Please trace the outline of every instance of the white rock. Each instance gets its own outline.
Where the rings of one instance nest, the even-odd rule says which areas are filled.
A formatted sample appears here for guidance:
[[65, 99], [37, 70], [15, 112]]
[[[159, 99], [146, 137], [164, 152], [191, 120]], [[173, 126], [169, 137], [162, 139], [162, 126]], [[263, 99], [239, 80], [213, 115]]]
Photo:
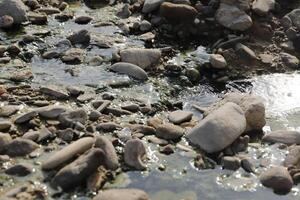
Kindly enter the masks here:
[[259, 15], [265, 15], [269, 13], [269, 12], [275, 8], [275, 0], [254, 0], [253, 5], [252, 3], [252, 8], [256, 14], [257, 13]]

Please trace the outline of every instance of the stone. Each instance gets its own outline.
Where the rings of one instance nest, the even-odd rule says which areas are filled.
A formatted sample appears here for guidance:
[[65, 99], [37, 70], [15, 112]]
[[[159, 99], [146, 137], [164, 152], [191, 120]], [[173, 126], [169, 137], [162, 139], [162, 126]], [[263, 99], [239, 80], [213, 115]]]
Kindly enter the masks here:
[[165, 0], [145, 0], [145, 1], [143, 5], [142, 12], [148, 14], [146, 13], [151, 13], [153, 11], [157, 10], [164, 1]]
[[168, 115], [168, 117], [169, 121], [175, 124], [180, 124], [185, 122], [189, 122], [192, 118], [193, 117], [193, 113], [191, 112], [179, 110], [177, 110], [172, 112]]
[[136, 65], [129, 63], [121, 62], [120, 62], [113, 64], [110, 68], [110, 70], [123, 74], [125, 74], [129, 76], [133, 77], [140, 80], [146, 80], [148, 79], [148, 75], [147, 74], [143, 69]]
[[67, 38], [73, 45], [78, 44], [85, 44], [85, 45], [90, 43], [91, 37], [89, 31], [88, 31], [84, 29], [82, 30], [81, 30], [72, 34], [73, 35], [68, 36]]
[[156, 136], [163, 139], [170, 140], [177, 140], [181, 138], [184, 134], [184, 129], [183, 129], [179, 126], [174, 125], [170, 123], [166, 123], [159, 125], [156, 129]]
[[5, 16], [1, 16], [0, 19], [0, 28], [2, 28], [7, 29], [12, 27], [14, 22], [14, 20], [11, 16], [7, 15], [3, 15]]
[[300, 146], [298, 145], [294, 145], [296, 146], [291, 146], [289, 149], [289, 151], [283, 163], [284, 166], [287, 167], [295, 166], [299, 168], [300, 166]]
[[67, 64], [79, 64], [83, 62], [84, 56], [84, 52], [85, 54], [84, 50], [77, 48], [72, 48], [68, 50], [67, 50], [61, 58], [62, 61]]
[[31, 166], [27, 164], [17, 164], [5, 170], [5, 173], [9, 175], [20, 176], [26, 176], [32, 172]]
[[102, 115], [99, 111], [95, 110], [94, 110], [90, 112], [89, 116], [89, 120], [93, 121], [97, 121]]
[[246, 172], [251, 173], [255, 173], [255, 166], [252, 160], [248, 158], [242, 158], [241, 161], [241, 166]]
[[12, 125], [13, 124], [9, 121], [5, 121], [7, 120], [3, 121], [0, 121], [0, 131], [4, 131], [10, 129], [10, 128]]
[[226, 169], [235, 171], [239, 169], [241, 165], [241, 162], [239, 158], [238, 157], [230, 156], [224, 156], [221, 161], [222, 165], [223, 168]]
[[282, 130], [276, 130], [278, 131], [273, 131], [263, 136], [262, 141], [265, 142], [277, 143], [281, 143], [289, 145], [296, 144], [300, 144], [300, 132], [296, 131]]
[[45, 13], [47, 15], [59, 14], [60, 12], [61, 11], [57, 8], [51, 7], [43, 7], [38, 9], [37, 8], [37, 12], [41, 13]]
[[19, 107], [18, 106], [10, 105], [4, 105], [6, 106], [1, 106], [0, 109], [0, 117], [9, 117], [14, 114], [19, 110]]
[[25, 156], [28, 154], [29, 154], [38, 148], [39, 148], [39, 145], [34, 142], [30, 140], [19, 138], [12, 140], [6, 147], [6, 154], [12, 157], [21, 156]]
[[121, 61], [124, 62], [130, 63], [138, 66], [143, 69], [145, 69], [149, 67], [154, 66], [158, 63], [161, 57], [161, 51], [157, 49], [146, 49], [136, 48], [133, 48], [129, 49], [121, 50], [120, 53]]
[[289, 13], [283, 17], [282, 22], [286, 29], [291, 28], [293, 26], [297, 28], [299, 31], [300, 29], [300, 9], [298, 8], [293, 10]]
[[140, 106], [136, 104], [132, 103], [132, 104], [123, 105], [121, 108], [125, 110], [127, 110], [131, 112], [138, 112], [140, 110]]
[[266, 187], [271, 188], [275, 191], [274, 192], [282, 193], [286, 193], [290, 191], [293, 186], [293, 181], [288, 171], [285, 167], [279, 166], [275, 166], [277, 167], [272, 167], [268, 169], [260, 175], [260, 182]]
[[255, 52], [248, 47], [240, 43], [238, 43], [235, 47], [236, 54], [243, 60], [250, 61], [254, 61], [258, 60], [257, 56], [256, 56]]
[[300, 62], [298, 58], [297, 57], [287, 53], [280, 53], [281, 58], [283, 63], [286, 67], [294, 69], [298, 69], [300, 65]]
[[252, 9], [256, 14], [260, 15], [264, 15], [268, 14], [271, 10], [274, 10], [275, 6], [275, 0], [254, 0], [253, 4], [252, 5]]
[[47, 15], [43, 13], [39, 14], [40, 13], [29, 13], [31, 14], [27, 15], [28, 19], [32, 24], [43, 25], [47, 24], [48, 20]]
[[64, 112], [59, 115], [58, 119], [63, 126], [67, 127], [71, 127], [75, 125], [78, 122], [84, 125], [86, 122], [88, 118], [87, 112], [84, 109], [80, 108], [80, 109]]
[[79, 16], [75, 18], [75, 23], [80, 24], [87, 24], [93, 20], [93, 18], [89, 16]]
[[66, 129], [57, 131], [56, 133], [58, 137], [67, 142], [71, 142], [73, 140], [75, 133], [73, 130], [74, 129], [68, 128]]
[[15, 123], [17, 124], [21, 124], [27, 122], [37, 116], [39, 114], [35, 111], [29, 111], [29, 112], [22, 114], [15, 119]]
[[62, 88], [54, 85], [50, 85], [48, 86], [44, 86], [40, 88], [40, 92], [49, 96], [59, 99], [68, 99], [69, 97], [68, 93], [66, 92], [68, 91], [64, 91], [66, 90]]
[[39, 131], [31, 131], [31, 130], [27, 132], [23, 135], [22, 136], [23, 139], [26, 139], [31, 140], [36, 142], [38, 140], [39, 136]]
[[107, 169], [112, 170], [116, 170], [119, 166], [118, 156], [117, 155], [114, 147], [111, 141], [110, 141], [104, 136], [97, 136], [95, 142], [95, 147], [98, 148], [102, 149], [105, 155], [104, 164], [106, 168]]
[[100, 191], [97, 196], [94, 197], [93, 200], [149, 200], [149, 196], [143, 191], [139, 189], [107, 189], [109, 190]]
[[246, 129], [246, 119], [243, 111], [240, 106], [234, 103], [228, 102], [211, 113], [198, 123], [198, 125], [191, 130], [187, 135], [188, 140], [193, 144], [201, 147], [205, 152], [212, 153], [221, 151], [227, 147], [235, 141]]
[[26, 12], [26, 7], [22, 1], [20, 0], [3, 0], [1, 1], [0, 2], [0, 17], [7, 15], [12, 17], [15, 25], [16, 24], [18, 25], [21, 24], [23, 22], [27, 21]]
[[126, 3], [117, 14], [118, 17], [125, 19], [130, 17], [132, 13], [130, 10], [130, 5]]
[[232, 30], [240, 31], [244, 31], [250, 28], [251, 27], [253, 22], [252, 21], [251, 17], [245, 13], [246, 12], [233, 5], [229, 5], [224, 3], [221, 3], [219, 8], [216, 13], [216, 20], [223, 26]]
[[160, 12], [161, 16], [162, 16], [168, 20], [176, 22], [193, 22], [198, 12], [195, 8], [189, 5], [181, 4], [176, 4], [168, 2], [165, 2], [160, 5]]
[[52, 183], [56, 186], [58, 186], [64, 190], [68, 190], [77, 186], [81, 184], [87, 180], [87, 178], [95, 172], [99, 166], [103, 164], [103, 159], [104, 161], [105, 156], [104, 152], [101, 149], [97, 148], [93, 148], [82, 155], [74, 161], [68, 165], [62, 168], [55, 176], [52, 181]]
[[42, 166], [41, 166], [43, 170], [49, 170], [54, 169], [62, 164], [67, 162], [69, 161], [75, 156], [79, 154], [81, 154], [85, 152], [93, 146], [94, 142], [94, 138], [89, 137], [85, 137], [80, 139], [65, 147], [59, 151], [50, 156], [48, 159], [43, 162], [42, 161]]
[[130, 130], [131, 128], [132, 132], [138, 133], [141, 133], [145, 135], [155, 135], [156, 133], [156, 132], [155, 128], [154, 128], [150, 126], [138, 124], [136, 124], [131, 126], [130, 125]]
[[127, 165], [137, 170], [144, 170], [146, 169], [146, 165], [143, 163], [143, 159], [146, 155], [146, 149], [142, 141], [138, 139], [131, 139], [127, 141], [124, 148], [124, 160], [126, 164]]
[[52, 106], [43, 107], [38, 110], [38, 112], [39, 116], [47, 119], [55, 119], [59, 117], [59, 115], [66, 111], [66, 108], [64, 106], [50, 105]]
[[[117, 117], [119, 117], [123, 115], [129, 115], [133, 114], [129, 111], [117, 108], [114, 108], [108, 107], [102, 112], [106, 114], [111, 114]], [[98, 108], [97, 110], [99, 110]]]
[[50, 59], [59, 58], [61, 55], [61, 53], [55, 50], [51, 50], [44, 52], [42, 55], [42, 57], [45, 59]]
[[139, 26], [140, 30], [140, 31], [145, 32], [150, 31], [152, 27], [151, 23], [149, 21], [145, 20], [143, 20], [140, 24], [140, 28]]
[[10, 135], [9, 134], [1, 133], [0, 131], [0, 154], [4, 154], [6, 150], [6, 147], [11, 143], [12, 139]]
[[96, 130], [104, 132], [112, 132], [114, 131], [122, 128], [122, 126], [120, 126], [120, 125], [113, 122], [105, 122], [101, 123], [96, 126]]
[[218, 54], [211, 54], [210, 59], [210, 63], [213, 68], [218, 69], [225, 69], [227, 67], [227, 63], [225, 59], [222, 55]]

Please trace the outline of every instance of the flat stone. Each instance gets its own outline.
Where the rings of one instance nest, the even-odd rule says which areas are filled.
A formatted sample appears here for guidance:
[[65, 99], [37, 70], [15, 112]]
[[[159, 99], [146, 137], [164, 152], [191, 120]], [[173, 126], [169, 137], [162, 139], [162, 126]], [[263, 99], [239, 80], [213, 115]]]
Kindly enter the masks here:
[[115, 72], [116, 72], [130, 76], [140, 80], [146, 80], [148, 79], [148, 75], [147, 74], [143, 69], [136, 65], [130, 63], [120, 62], [118, 63], [116, 63], [111, 66], [110, 69], [111, 70]]
[[161, 16], [162, 16], [168, 20], [172, 21], [176, 21], [183, 22], [188, 21], [192, 22], [195, 18], [198, 13], [198, 11], [193, 7], [189, 5], [182, 4], [178, 4], [167, 2], [165, 2], [160, 5], [160, 12]]
[[6, 105], [5, 106], [1, 106], [0, 109], [0, 117], [9, 117], [14, 114], [19, 110], [19, 107], [18, 106]]
[[5, 173], [9, 175], [20, 176], [26, 176], [32, 172], [32, 167], [30, 165], [26, 164], [19, 164], [12, 166], [5, 170]]
[[108, 190], [100, 191], [97, 196], [94, 197], [93, 200], [149, 200], [149, 196], [143, 191], [139, 189], [110, 189]]
[[11, 143], [12, 139], [10, 135], [9, 134], [1, 133], [0, 131], [0, 154], [4, 154], [6, 150], [6, 147]]
[[189, 122], [192, 118], [193, 117], [193, 113], [191, 112], [179, 110], [175, 111], [174, 111], [170, 113], [168, 117], [169, 121], [175, 124], [180, 124], [185, 122]]
[[23, 114], [19, 116], [15, 119], [15, 123], [17, 124], [21, 124], [29, 121], [38, 115], [39, 114], [35, 111], [30, 111], [28, 112]]
[[170, 123], [160, 124], [156, 129], [156, 136], [163, 139], [170, 140], [177, 140], [181, 138], [184, 134], [184, 129], [183, 129], [179, 126], [174, 125]]
[[142, 12], [145, 13], [151, 13], [153, 11], [157, 10], [164, 1], [165, 0], [145, 0], [145, 3], [144, 1]]
[[52, 97], [54, 97], [58, 99], [68, 99], [69, 97], [69, 96], [65, 89], [62, 88], [57, 86], [52, 85], [50, 86], [45, 86], [40, 88], [40, 90], [42, 93]]
[[12, 140], [6, 147], [6, 154], [12, 157], [20, 156], [24, 156], [31, 153], [32, 152], [36, 149], [39, 148], [39, 145], [34, 142], [30, 140], [19, 138]]
[[53, 119], [58, 118], [60, 114], [66, 111], [66, 108], [64, 106], [60, 106], [52, 105], [51, 106], [43, 107], [38, 110], [38, 114], [42, 117], [48, 119]]
[[146, 149], [142, 141], [138, 139], [131, 139], [126, 142], [124, 149], [124, 160], [127, 165], [137, 170], [144, 170], [146, 169], [146, 165], [143, 163], [143, 159], [146, 155]]
[[266, 142], [277, 143], [281, 143], [289, 145], [296, 144], [300, 144], [300, 132], [295, 131], [283, 130], [278, 130], [269, 133], [263, 136], [262, 141]]
[[9, 121], [0, 121], [0, 131], [2, 131], [10, 129], [10, 128], [12, 125], [13, 124]]

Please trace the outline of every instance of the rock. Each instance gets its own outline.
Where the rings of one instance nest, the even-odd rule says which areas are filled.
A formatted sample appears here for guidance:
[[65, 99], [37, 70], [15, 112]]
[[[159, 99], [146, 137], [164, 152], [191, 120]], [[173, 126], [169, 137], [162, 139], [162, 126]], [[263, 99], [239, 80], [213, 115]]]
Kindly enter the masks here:
[[89, 137], [85, 137], [78, 140], [67, 146], [61, 150], [55, 153], [42, 163], [42, 169], [45, 170], [50, 170], [55, 168], [59, 166], [64, 163], [68, 162], [70, 160], [75, 156], [83, 153], [92, 147], [94, 143], [94, 138]]
[[31, 140], [36, 142], [38, 140], [39, 136], [39, 131], [29, 131], [25, 133], [22, 137], [24, 139], [26, 139]]
[[300, 29], [300, 9], [298, 8], [299, 9], [295, 9], [291, 11], [291, 12], [284, 16], [284, 17], [281, 22], [283, 22], [284, 19], [284, 24], [283, 24], [285, 27], [287, 29], [293, 26], [297, 28], [299, 31]]
[[274, 10], [275, 6], [275, 0], [254, 0], [253, 4], [252, 5], [252, 9], [256, 14], [260, 15], [264, 15], [268, 14], [271, 10]]
[[32, 172], [31, 168], [33, 168], [30, 165], [26, 164], [19, 164], [12, 166], [5, 170], [5, 173], [9, 175], [22, 176], [26, 176]]
[[210, 57], [210, 63], [213, 68], [218, 69], [225, 69], [227, 65], [227, 63], [225, 59], [222, 55], [218, 54], [212, 54]]
[[57, 131], [56, 133], [58, 137], [62, 139], [63, 141], [70, 142], [73, 140], [75, 134], [73, 130], [74, 129], [68, 128], [66, 129]]
[[88, 118], [87, 112], [83, 109], [76, 109], [78, 110], [68, 111], [60, 114], [58, 119], [63, 126], [68, 127], [74, 126], [77, 122], [78, 122], [84, 125], [86, 122]]
[[134, 104], [123, 105], [121, 108], [125, 110], [127, 110], [131, 112], [138, 112], [140, 110], [140, 106], [136, 104], [132, 103]]
[[[106, 114], [111, 114], [117, 117], [119, 117], [123, 115], [129, 115], [133, 114], [129, 111], [121, 109], [108, 107], [102, 112]], [[99, 110], [98, 108], [97, 110]]]
[[263, 136], [262, 141], [266, 142], [277, 143], [281, 143], [289, 145], [296, 144], [300, 144], [300, 133], [296, 131], [282, 130], [278, 130], [269, 133]]
[[29, 13], [31, 14], [27, 15], [29, 21], [33, 24], [42, 25], [47, 24], [48, 20], [47, 15], [43, 13], [42, 14], [34, 13]]
[[87, 180], [88, 177], [96, 171], [99, 166], [103, 163], [105, 156], [104, 152], [100, 149], [98, 148], [94, 148], [82, 155], [73, 162], [61, 169], [55, 176], [52, 181], [55, 186], [59, 186], [60, 187], [64, 190], [68, 190], [79, 185]]
[[0, 109], [0, 117], [9, 117], [14, 114], [19, 110], [19, 107], [18, 106], [8, 105], [4, 105], [6, 106], [1, 106]]
[[143, 20], [140, 24], [140, 28], [139, 26], [140, 30], [140, 31], [145, 32], [150, 31], [152, 27], [151, 23], [149, 21], [145, 20]]
[[160, 5], [160, 14], [168, 20], [176, 22], [183, 22], [188, 21], [193, 22], [195, 18], [198, 13], [196, 9], [193, 7], [188, 5], [182, 4], [176, 4], [168, 2], [165, 2]]
[[42, 54], [42, 56], [44, 59], [48, 59], [59, 58], [61, 55], [61, 53], [55, 50], [49, 50], [51, 51], [47, 51]]
[[101, 123], [96, 126], [96, 130], [106, 132], [112, 132], [118, 129], [122, 128], [123, 127], [113, 122], [104, 122], [102, 123]]
[[100, 191], [97, 196], [94, 197], [93, 200], [149, 200], [148, 194], [139, 189], [110, 189], [108, 190]]
[[10, 129], [10, 128], [12, 125], [13, 124], [9, 121], [0, 121], [0, 131], [4, 131]]
[[145, 1], [143, 5], [142, 12], [148, 14], [146, 13], [151, 13], [153, 11], [157, 10], [164, 1], [165, 0], [145, 0]]
[[38, 132], [39, 132], [39, 136], [36, 141], [39, 142], [40, 142], [53, 138], [54, 134], [53, 136], [52, 132], [49, 131], [46, 127], [42, 127]]
[[177, 140], [181, 138], [184, 134], [184, 129], [181, 128], [181, 127], [168, 123], [167, 123], [159, 125], [156, 129], [156, 136], [163, 139], [170, 140]]
[[89, 43], [91, 39], [91, 37], [89, 31], [88, 31], [84, 29], [74, 33], [68, 37], [67, 38], [73, 45], [78, 44], [89, 44]]
[[168, 145], [161, 147], [160, 146], [159, 152], [163, 154], [169, 155], [175, 152], [175, 147], [173, 145], [169, 144]]
[[159, 61], [161, 57], [161, 53], [160, 50], [156, 49], [144, 49], [136, 48], [132, 48], [130, 49], [122, 50], [120, 51], [121, 61], [137, 65], [138, 66], [143, 69], [145, 69], [151, 66], [152, 66], [156, 65]]
[[68, 50], [67, 50], [61, 58], [62, 61], [67, 64], [79, 64], [83, 62], [84, 56], [84, 50], [77, 48], [72, 48]]
[[146, 150], [144, 145], [142, 141], [138, 139], [131, 139], [126, 142], [124, 149], [124, 160], [127, 165], [137, 170], [144, 170], [146, 169], [146, 165], [143, 163], [143, 159], [146, 155]]
[[148, 78], [147, 74], [143, 69], [136, 65], [128, 63], [122, 62], [118, 62], [120, 63], [116, 63], [111, 66], [110, 69], [111, 70], [115, 72], [116, 72], [130, 76], [140, 80], [147, 80]]
[[241, 161], [241, 166], [246, 172], [251, 173], [255, 173], [255, 166], [252, 160], [248, 158], [242, 158]]
[[189, 122], [192, 118], [193, 117], [193, 113], [191, 112], [179, 110], [177, 110], [172, 112], [171, 112], [168, 117], [169, 121], [175, 124], [180, 124], [185, 122]]
[[300, 167], [300, 146], [296, 145], [294, 146], [292, 146], [289, 148], [289, 152], [286, 157], [283, 163], [283, 164], [285, 167], [289, 167], [293, 166]]
[[255, 52], [248, 47], [240, 43], [238, 43], [235, 48], [236, 52], [236, 53], [241, 59], [247, 61], [245, 62], [250, 61], [254, 61], [258, 60], [257, 56], [256, 56]]
[[61, 11], [57, 8], [49, 7], [43, 7], [38, 9], [37, 8], [37, 12], [41, 13], [45, 13], [47, 15], [59, 14], [60, 12]]
[[116, 170], [119, 166], [118, 156], [117, 155], [114, 147], [112, 143], [104, 136], [97, 136], [95, 142], [95, 147], [98, 148], [102, 149], [105, 155], [104, 164], [107, 169], [112, 170]]
[[141, 133], [145, 135], [152, 135], [156, 134], [156, 130], [153, 127], [145, 125], [135, 124], [137, 125], [130, 126], [130, 130], [131, 128], [132, 132], [137, 133]]
[[199, 146], [208, 153], [212, 153], [220, 151], [224, 149], [234, 142], [246, 129], [246, 119], [243, 110], [238, 105], [234, 103], [228, 102], [216, 110], [209, 114], [209, 115], [199, 122], [199, 124], [190, 131], [187, 136], [188, 140], [193, 144]]
[[97, 121], [102, 115], [99, 111], [95, 110], [94, 110], [90, 112], [89, 116], [89, 120], [93, 121]]
[[250, 16], [245, 13], [246, 12], [233, 5], [229, 5], [224, 3], [221, 3], [219, 8], [216, 13], [216, 20], [222, 25], [227, 28], [232, 29], [230, 30], [244, 31], [248, 29], [252, 26], [252, 20]]
[[260, 180], [262, 184], [266, 187], [271, 188], [275, 191], [273, 192], [285, 193], [289, 192], [293, 186], [293, 182], [292, 178], [289, 173], [285, 167], [278, 166], [276, 167], [272, 167], [260, 175]]
[[13, 18], [14, 24], [20, 25], [21, 23], [27, 21], [26, 12], [26, 7], [22, 1], [20, 0], [3, 0], [1, 1], [0, 2], [0, 17], [2, 17], [6, 15], [10, 16]]
[[3, 15], [5, 16], [1, 16], [0, 19], [0, 28], [6, 28], [4, 29], [8, 28], [11, 28], [13, 26], [14, 20], [11, 16], [7, 15]]
[[102, 112], [111, 104], [111, 101], [109, 100], [98, 100], [93, 102], [92, 103], [93, 106], [96, 110], [97, 108], [97, 111], [101, 113]]
[[238, 157], [224, 156], [222, 159], [221, 164], [222, 162], [222, 167], [225, 169], [231, 170], [235, 171], [239, 169], [241, 165], [241, 162], [239, 158]]
[[130, 5], [126, 3], [117, 14], [118, 17], [125, 19], [130, 17], [132, 13], [130, 10]]
[[17, 124], [21, 124], [27, 122], [37, 116], [39, 114], [35, 111], [30, 111], [28, 112], [23, 114], [19, 116], [15, 119], [15, 123]]
[[66, 111], [66, 108], [64, 106], [60, 106], [52, 105], [51, 106], [43, 107], [39, 110], [38, 111], [39, 116], [47, 119], [53, 119], [58, 118], [60, 114]]
[[93, 18], [89, 16], [79, 16], [75, 18], [75, 23], [80, 24], [87, 24], [93, 20]]
[[62, 88], [59, 87], [54, 85], [49, 85], [51, 86], [44, 86], [40, 88], [40, 92], [49, 96], [59, 99], [68, 99], [69, 97], [68, 93]]
[[280, 53], [280, 55], [284, 65], [287, 67], [295, 69], [298, 69], [300, 65], [300, 62], [298, 58], [297, 57], [287, 53]]
[[12, 139], [10, 135], [9, 134], [5, 134], [0, 132], [0, 154], [4, 154], [6, 150], [6, 147], [11, 143]]
[[36, 149], [39, 148], [39, 145], [34, 142], [30, 140], [19, 138], [12, 140], [6, 147], [6, 154], [12, 157], [20, 156], [24, 156], [31, 153], [32, 152]]

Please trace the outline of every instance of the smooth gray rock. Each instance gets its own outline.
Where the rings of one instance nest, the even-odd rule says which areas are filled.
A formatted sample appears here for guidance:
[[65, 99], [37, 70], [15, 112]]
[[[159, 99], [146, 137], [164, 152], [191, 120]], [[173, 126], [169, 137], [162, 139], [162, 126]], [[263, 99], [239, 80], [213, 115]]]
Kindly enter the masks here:
[[9, 121], [5, 120], [4, 121], [0, 121], [0, 131], [4, 131], [10, 129], [10, 128], [12, 125], [13, 124]]
[[51, 106], [43, 107], [38, 110], [38, 113], [41, 117], [49, 119], [54, 119], [58, 117], [59, 117], [60, 114], [66, 111], [66, 108], [62, 106], [59, 106], [53, 105]]
[[124, 149], [124, 160], [127, 165], [137, 170], [144, 170], [146, 169], [146, 165], [143, 163], [143, 159], [146, 155], [146, 150], [144, 145], [142, 141], [138, 139], [131, 139], [126, 142]]
[[266, 142], [277, 143], [283, 143], [289, 145], [296, 144], [300, 144], [300, 132], [295, 131], [283, 130], [278, 130], [269, 133], [263, 136], [262, 141]]
[[115, 72], [116, 72], [130, 76], [140, 80], [146, 80], [148, 79], [148, 75], [147, 74], [143, 69], [136, 65], [130, 63], [120, 62], [118, 63], [116, 63], [111, 66], [110, 69], [111, 70]]
[[149, 196], [143, 191], [139, 189], [110, 189], [108, 190], [100, 191], [97, 196], [94, 197], [93, 200], [149, 200]]
[[156, 129], [156, 136], [163, 139], [170, 140], [177, 140], [181, 138], [184, 134], [184, 129], [183, 129], [179, 126], [174, 125], [170, 123], [166, 123], [159, 125]]
[[212, 153], [220, 151], [224, 149], [235, 141], [246, 129], [246, 119], [243, 110], [238, 105], [234, 103], [228, 102], [216, 110], [209, 114], [209, 115], [199, 122], [199, 124], [190, 131], [187, 135], [188, 140], [193, 144], [201, 147], [205, 152]]
[[175, 124], [180, 124], [184, 122], [188, 122], [192, 119], [193, 115], [193, 113], [191, 112], [179, 110], [177, 110], [172, 112], [168, 115], [168, 117], [169, 121]]
[[26, 7], [22, 1], [20, 0], [0, 0], [0, 17], [7, 15], [12, 17], [14, 21], [14, 24], [20, 24], [23, 22], [27, 21], [26, 12]]

